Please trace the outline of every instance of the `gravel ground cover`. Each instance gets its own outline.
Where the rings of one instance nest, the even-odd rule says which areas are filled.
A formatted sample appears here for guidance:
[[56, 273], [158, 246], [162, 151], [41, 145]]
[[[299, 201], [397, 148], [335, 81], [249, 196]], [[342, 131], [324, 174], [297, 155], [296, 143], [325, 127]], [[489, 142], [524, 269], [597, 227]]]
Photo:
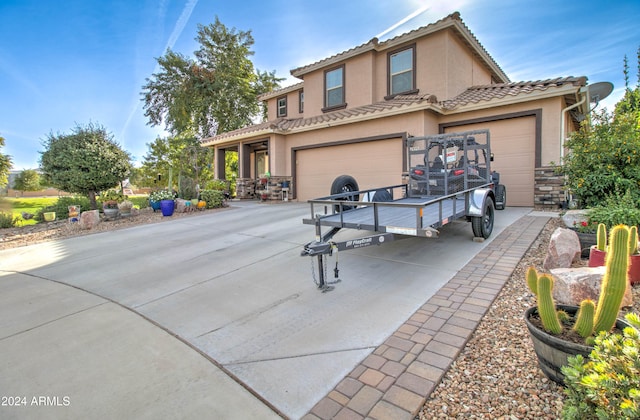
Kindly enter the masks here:
[[[423, 420], [438, 419], [560, 419], [563, 403], [563, 388], [547, 379], [537, 365], [537, 359], [524, 320], [524, 311], [536, 302], [526, 284], [525, 275], [527, 268], [534, 265], [541, 272], [550, 237], [555, 228], [565, 226], [560, 218], [552, 218], [517, 266], [512, 275], [479, 325], [474, 334], [435, 390], [427, 400], [417, 419]], [[633, 288], [634, 306], [630, 310], [640, 314], [640, 287]], [[574, 265], [586, 265], [586, 261], [582, 260]]]

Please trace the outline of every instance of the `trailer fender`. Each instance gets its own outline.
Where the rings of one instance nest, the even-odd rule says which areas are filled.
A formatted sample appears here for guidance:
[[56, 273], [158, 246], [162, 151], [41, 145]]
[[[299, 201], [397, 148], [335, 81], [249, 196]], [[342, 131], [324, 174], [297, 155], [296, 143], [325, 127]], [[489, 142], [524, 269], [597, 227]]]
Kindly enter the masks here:
[[485, 203], [487, 199], [491, 199], [495, 202], [495, 197], [494, 193], [491, 189], [487, 188], [483, 188], [473, 191], [470, 197], [469, 207], [467, 211], [467, 216], [472, 217], [483, 217], [484, 215]]

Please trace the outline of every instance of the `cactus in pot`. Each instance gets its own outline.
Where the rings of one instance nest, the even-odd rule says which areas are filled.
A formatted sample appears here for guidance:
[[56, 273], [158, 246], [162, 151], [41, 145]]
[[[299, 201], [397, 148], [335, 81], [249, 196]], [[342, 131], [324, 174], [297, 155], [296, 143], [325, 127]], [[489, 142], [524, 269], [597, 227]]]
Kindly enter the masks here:
[[599, 251], [604, 251], [606, 250], [607, 242], [607, 237], [606, 226], [602, 223], [601, 222], [598, 226], [597, 230], [596, 239], [596, 249], [601, 250]]
[[[612, 230], [607, 254], [605, 274], [602, 281], [598, 302], [595, 306], [591, 300], [586, 300], [581, 303], [573, 329], [584, 338], [588, 339], [601, 331], [610, 331], [615, 324], [622, 302], [627, 285], [627, 272], [629, 261], [630, 230], [627, 226], [619, 225]], [[550, 334], [557, 335], [562, 332], [562, 325], [552, 297], [553, 280], [550, 275], [543, 274], [539, 275], [532, 266], [527, 273], [527, 284], [538, 300], [538, 311], [545, 330]]]

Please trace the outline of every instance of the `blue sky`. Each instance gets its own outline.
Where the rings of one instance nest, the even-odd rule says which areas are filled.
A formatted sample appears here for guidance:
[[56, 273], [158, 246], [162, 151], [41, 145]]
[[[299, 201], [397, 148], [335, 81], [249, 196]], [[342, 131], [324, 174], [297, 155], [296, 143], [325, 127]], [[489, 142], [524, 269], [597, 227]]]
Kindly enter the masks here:
[[513, 82], [569, 76], [587, 76], [590, 83], [609, 81], [615, 85], [614, 93], [602, 103], [609, 108], [623, 95], [623, 57], [629, 56], [632, 86], [637, 82], [636, 53], [640, 43], [640, 0], [613, 1], [451, 0], [444, 1], [402, 0], [387, 1], [373, 0], [291, 0], [235, 1], [205, 0], [0, 0], [0, 135], [6, 139], [6, 145], [0, 152], [12, 156], [14, 169], [36, 168], [44, 140], [49, 133], [69, 133], [76, 124], [99, 123], [114, 135], [115, 140], [139, 162], [147, 151], [147, 144], [163, 133], [162, 127], [148, 127], [140, 99], [141, 88], [157, 67], [155, 58], [163, 55], [167, 47], [188, 56], [198, 48], [195, 39], [198, 24], [210, 24], [217, 16], [225, 26], [251, 31], [255, 40], [253, 61], [256, 68], [275, 72], [292, 84], [290, 70], [346, 50], [385, 32], [415, 12], [423, 12], [381, 38], [387, 38], [433, 22], [457, 10], [463, 20]]

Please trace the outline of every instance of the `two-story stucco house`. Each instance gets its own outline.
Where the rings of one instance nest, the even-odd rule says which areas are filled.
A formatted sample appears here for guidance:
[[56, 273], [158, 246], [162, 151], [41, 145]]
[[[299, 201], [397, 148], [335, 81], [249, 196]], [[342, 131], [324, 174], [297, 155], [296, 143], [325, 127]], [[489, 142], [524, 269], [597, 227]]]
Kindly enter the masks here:
[[589, 112], [588, 85], [585, 77], [566, 77], [543, 81], [512, 82], [463, 22], [457, 12], [434, 23], [382, 42], [375, 38], [366, 43], [319, 61], [290, 71], [301, 83], [261, 96], [268, 108], [269, 121], [202, 140], [202, 144], [216, 149], [216, 176], [224, 178], [224, 153], [230, 151], [239, 153], [239, 178], [256, 178], [268, 171], [274, 176], [286, 176], [292, 179], [292, 198], [302, 200], [329, 195], [332, 181], [340, 175], [350, 175], [356, 179], [361, 189], [400, 184], [404, 167], [407, 137], [486, 128], [490, 129], [492, 151], [495, 157], [491, 168], [501, 173], [501, 182], [507, 186], [507, 204], [511, 206], [532, 206], [536, 204], [560, 204], [560, 186], [550, 187], [548, 181], [553, 175], [552, 164], [561, 160], [561, 146], [566, 135], [577, 128], [580, 115]]

